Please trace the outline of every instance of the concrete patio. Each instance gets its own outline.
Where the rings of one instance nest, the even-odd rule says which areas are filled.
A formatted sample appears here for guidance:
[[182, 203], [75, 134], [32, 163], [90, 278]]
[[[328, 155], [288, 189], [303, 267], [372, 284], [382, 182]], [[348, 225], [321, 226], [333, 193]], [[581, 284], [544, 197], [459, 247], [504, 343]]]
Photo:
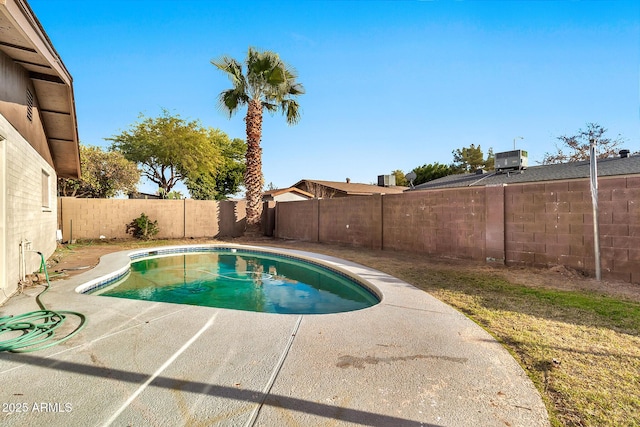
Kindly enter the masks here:
[[[359, 275], [382, 293], [383, 301], [374, 307], [354, 312], [323, 315], [283, 315], [150, 302], [77, 294], [75, 287], [114, 270], [126, 263], [128, 251], [106, 255], [95, 269], [66, 280], [52, 282], [51, 290], [42, 297], [49, 309], [80, 311], [87, 316], [87, 326], [69, 341], [39, 352], [22, 354], [0, 353], [2, 426], [180, 426], [327, 426], [365, 425], [382, 426], [549, 426], [546, 410], [535, 387], [509, 353], [486, 332], [457, 311], [408, 284], [376, 270], [331, 257], [284, 249], [289, 254], [313, 257]], [[12, 299], [0, 309], [0, 316], [37, 310], [34, 287]]]

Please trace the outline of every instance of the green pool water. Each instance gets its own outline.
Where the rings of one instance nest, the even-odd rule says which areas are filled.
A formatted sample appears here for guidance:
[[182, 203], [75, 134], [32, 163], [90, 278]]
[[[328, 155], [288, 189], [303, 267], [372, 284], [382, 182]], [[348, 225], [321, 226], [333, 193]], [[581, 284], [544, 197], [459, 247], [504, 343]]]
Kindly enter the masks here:
[[131, 272], [123, 279], [91, 293], [114, 297], [273, 313], [294, 314], [324, 314], [357, 310], [376, 305], [380, 300], [367, 289], [351, 279], [329, 269], [299, 260], [268, 254], [244, 253], [230, 250], [213, 252], [180, 254], [145, 258], [131, 263]]

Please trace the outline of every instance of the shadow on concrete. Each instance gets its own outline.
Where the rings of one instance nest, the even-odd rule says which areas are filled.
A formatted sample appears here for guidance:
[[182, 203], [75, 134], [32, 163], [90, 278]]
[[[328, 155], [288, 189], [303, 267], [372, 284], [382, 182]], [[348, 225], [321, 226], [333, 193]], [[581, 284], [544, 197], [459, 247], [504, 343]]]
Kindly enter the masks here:
[[[150, 387], [156, 387], [187, 392], [203, 394], [266, 405], [301, 412], [345, 422], [364, 425], [389, 426], [406, 426], [439, 427], [434, 424], [428, 424], [392, 416], [336, 406], [280, 395], [269, 394], [265, 397], [262, 392], [199, 382], [185, 382], [181, 379], [158, 376], [150, 383]], [[148, 380], [149, 376], [144, 374], [106, 367], [101, 367], [59, 360], [32, 355], [18, 354], [0, 354], [0, 360], [22, 363], [60, 371], [65, 371], [84, 375], [107, 378], [130, 383], [141, 384]]]

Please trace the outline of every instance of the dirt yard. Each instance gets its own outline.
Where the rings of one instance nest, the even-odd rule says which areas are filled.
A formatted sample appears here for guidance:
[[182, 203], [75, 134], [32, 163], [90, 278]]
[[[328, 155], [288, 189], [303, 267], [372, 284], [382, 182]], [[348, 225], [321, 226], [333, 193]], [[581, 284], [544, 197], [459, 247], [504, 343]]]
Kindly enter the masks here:
[[475, 271], [494, 274], [511, 282], [526, 286], [564, 290], [583, 290], [640, 302], [640, 284], [634, 284], [618, 281], [598, 281], [579, 272], [562, 266], [555, 266], [547, 268], [513, 267], [465, 260], [434, 258], [427, 255], [390, 251], [384, 251], [296, 241], [277, 240], [268, 238], [258, 239], [237, 238], [227, 240], [193, 239], [151, 242], [142, 243], [132, 240], [106, 241], [92, 241], [70, 246], [62, 245], [48, 261], [50, 272], [62, 273], [62, 278], [82, 273], [98, 264], [100, 257], [108, 253], [135, 248], [172, 244], [230, 243], [273, 246], [321, 253], [362, 263], [361, 256], [366, 254], [368, 259], [374, 258], [379, 261], [380, 266], [368, 265], [380, 269], [385, 263], [413, 265], [420, 264], [424, 267], [463, 269], [467, 272]]

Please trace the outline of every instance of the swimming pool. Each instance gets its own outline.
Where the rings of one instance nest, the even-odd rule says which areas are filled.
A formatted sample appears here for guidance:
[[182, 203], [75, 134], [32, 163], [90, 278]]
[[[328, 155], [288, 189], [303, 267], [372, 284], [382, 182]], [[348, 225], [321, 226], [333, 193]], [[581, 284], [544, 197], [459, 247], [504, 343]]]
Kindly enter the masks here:
[[208, 247], [195, 246], [191, 247], [164, 248], [132, 253], [130, 266], [110, 279], [86, 287], [79, 292], [96, 295], [262, 312], [288, 314], [318, 314], [337, 313], [362, 309], [378, 304], [381, 300], [370, 285], [349, 273], [314, 260], [304, 259], [271, 251], [218, 246]]

